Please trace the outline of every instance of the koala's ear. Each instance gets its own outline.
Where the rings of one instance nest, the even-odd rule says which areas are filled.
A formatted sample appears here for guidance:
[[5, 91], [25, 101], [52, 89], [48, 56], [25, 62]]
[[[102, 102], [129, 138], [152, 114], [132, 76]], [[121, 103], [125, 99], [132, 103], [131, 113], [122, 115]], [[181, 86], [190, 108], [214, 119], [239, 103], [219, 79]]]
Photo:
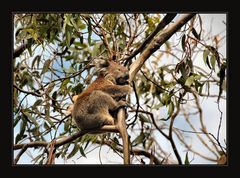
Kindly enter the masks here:
[[100, 66], [103, 67], [108, 67], [110, 64], [108, 60], [101, 60], [100, 62]]
[[110, 64], [108, 60], [100, 59], [96, 59], [94, 62], [97, 67], [100, 68], [108, 67]]
[[103, 74], [107, 72], [107, 69], [106, 68], [102, 68], [98, 71], [102, 74]]

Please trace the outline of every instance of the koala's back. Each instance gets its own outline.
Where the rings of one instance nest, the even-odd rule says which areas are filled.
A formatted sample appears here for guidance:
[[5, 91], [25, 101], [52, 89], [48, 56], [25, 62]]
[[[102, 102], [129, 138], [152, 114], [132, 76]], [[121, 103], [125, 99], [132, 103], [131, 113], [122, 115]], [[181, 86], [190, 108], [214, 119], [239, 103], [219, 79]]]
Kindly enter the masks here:
[[76, 100], [77, 104], [78, 103], [77, 105], [85, 105], [87, 102], [89, 98], [89, 97], [94, 90], [101, 90], [107, 86], [112, 85], [112, 82], [111, 82], [107, 80], [103, 77], [101, 77], [103, 76], [99, 77], [92, 83], [79, 95], [78, 96]]
[[[95, 90], [96, 91], [100, 91], [106, 87], [108, 87], [111, 85], [113, 85], [111, 81], [106, 80], [104, 77], [100, 76], [92, 83], [78, 96], [76, 100], [72, 111], [72, 115], [75, 119], [76, 122], [79, 122], [86, 123], [88, 119], [90, 122], [91, 118], [87, 118], [88, 116], [91, 117], [90, 115], [94, 112], [94, 110], [96, 103], [92, 103], [93, 97], [97, 97]], [[98, 100], [104, 100], [104, 98], [98, 97]], [[82, 124], [77, 123], [78, 126]], [[82, 121], [85, 120], [84, 122]]]

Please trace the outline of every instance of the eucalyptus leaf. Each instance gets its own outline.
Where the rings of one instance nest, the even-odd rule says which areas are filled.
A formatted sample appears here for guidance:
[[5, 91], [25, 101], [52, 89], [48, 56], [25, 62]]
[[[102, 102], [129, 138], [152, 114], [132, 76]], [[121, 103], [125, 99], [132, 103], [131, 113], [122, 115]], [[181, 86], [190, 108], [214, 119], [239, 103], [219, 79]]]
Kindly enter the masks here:
[[22, 138], [23, 137], [19, 134], [17, 134], [15, 138], [15, 144], [17, 144]]
[[[71, 36], [71, 32], [70, 32], [69, 28], [65, 28], [67, 29], [65, 33], [66, 35], [66, 43], [67, 47], [70, 47]], [[68, 26], [67, 25], [67, 27], [68, 27]]]
[[135, 138], [132, 143], [134, 147], [135, 146], [139, 144], [144, 142], [142, 141], [144, 141], [146, 136], [145, 135], [142, 131], [140, 134], [140, 135]]
[[150, 120], [142, 114], [139, 114], [139, 117], [141, 122], [145, 122], [150, 123]]
[[207, 62], [207, 58], [210, 52], [208, 49], [205, 49], [203, 52], [203, 58], [205, 65]]
[[33, 105], [33, 106], [31, 107], [36, 108], [36, 106], [38, 106], [44, 101], [42, 99], [38, 99]]
[[65, 90], [67, 86], [67, 85], [70, 81], [70, 78], [67, 78], [69, 79], [65, 79], [62, 83], [60, 87], [62, 89], [60, 90]]
[[189, 165], [190, 164], [188, 156], [188, 151], [185, 156], [185, 162], [184, 160], [185, 165]]
[[22, 137], [26, 129], [27, 124], [27, 120], [25, 119], [24, 118], [20, 124], [20, 130], [19, 134], [20, 136], [18, 137]]
[[90, 18], [88, 20], [88, 44], [91, 45], [91, 41], [92, 31], [92, 26]]
[[51, 82], [46, 90], [46, 94], [49, 94], [53, 89], [55, 85], [55, 83], [53, 81], [52, 84]]
[[38, 55], [33, 59], [31, 68], [33, 68], [36, 62], [37, 62], [38, 65], [37, 65], [39, 68], [39, 64], [41, 57], [42, 56]]
[[186, 86], [190, 87], [194, 81], [194, 76], [189, 76], [191, 77], [188, 77], [185, 83]]
[[157, 110], [164, 105], [160, 102], [160, 103], [153, 106], [152, 109], [156, 109]]
[[70, 18], [71, 23], [74, 27], [77, 32], [79, 29], [79, 28], [74, 19], [72, 18]]
[[55, 101], [57, 97], [57, 91], [54, 91], [52, 95], [52, 97]]
[[80, 146], [79, 150], [82, 156], [86, 158], [86, 156], [82, 147]]
[[209, 58], [207, 56], [206, 62], [207, 66], [211, 69], [213, 68], [211, 67], [209, 62]]
[[49, 59], [47, 60], [46, 60], [43, 66], [43, 68], [41, 74], [41, 75], [47, 72], [49, 69], [51, 62], [51, 60]]
[[26, 112], [24, 113], [33, 124], [37, 127], [39, 127], [39, 125], [35, 118], [33, 117], [32, 116], [30, 113]]
[[22, 118], [21, 116], [17, 116], [15, 120], [14, 118], [14, 122], [13, 127], [15, 127]]
[[48, 122], [44, 122], [44, 127], [46, 130], [50, 130], [51, 127], [46, 123]]
[[68, 119], [64, 124], [64, 130], [65, 132], [69, 131], [69, 129], [70, 123]]
[[192, 33], [199, 41], [200, 39], [200, 35], [197, 33], [195, 28], [192, 28]]
[[215, 71], [216, 58], [215, 55], [211, 55], [210, 61], [211, 63], [211, 65], [214, 71]]
[[68, 154], [67, 159], [69, 159], [73, 157], [77, 152], [79, 148], [78, 143], [77, 145], [77, 141], [74, 145], [74, 147], [70, 153]]
[[168, 114], [170, 117], [173, 113], [174, 109], [174, 103], [171, 101], [168, 107], [169, 107], [168, 110]]

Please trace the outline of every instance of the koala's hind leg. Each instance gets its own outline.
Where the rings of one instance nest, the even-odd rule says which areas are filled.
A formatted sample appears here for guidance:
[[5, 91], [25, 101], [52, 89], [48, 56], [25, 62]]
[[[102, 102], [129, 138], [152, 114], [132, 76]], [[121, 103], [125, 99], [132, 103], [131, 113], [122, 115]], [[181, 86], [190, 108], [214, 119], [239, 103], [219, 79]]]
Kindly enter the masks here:
[[114, 124], [114, 120], [110, 114], [98, 113], [100, 114], [90, 114], [83, 118], [77, 119], [78, 123], [78, 127], [79, 126], [81, 130], [86, 130], [97, 129], [103, 126], [104, 125], [112, 125]]
[[119, 107], [118, 104], [110, 95], [98, 90], [92, 92], [90, 97], [89, 98], [89, 102], [92, 103], [88, 108], [88, 111], [87, 111], [91, 116], [95, 116], [91, 118], [96, 122], [99, 123], [100, 126], [105, 125], [113, 125], [114, 123], [114, 119], [109, 112], [111, 110], [115, 110]]

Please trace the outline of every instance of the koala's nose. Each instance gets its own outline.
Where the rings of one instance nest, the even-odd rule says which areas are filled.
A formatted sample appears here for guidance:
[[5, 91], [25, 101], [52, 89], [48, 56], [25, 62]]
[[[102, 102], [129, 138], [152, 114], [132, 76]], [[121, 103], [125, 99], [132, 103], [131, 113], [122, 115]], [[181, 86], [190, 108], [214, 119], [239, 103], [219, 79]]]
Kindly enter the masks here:
[[127, 79], [125, 80], [129, 79], [129, 74], [126, 74], [124, 77], [124, 79]]

